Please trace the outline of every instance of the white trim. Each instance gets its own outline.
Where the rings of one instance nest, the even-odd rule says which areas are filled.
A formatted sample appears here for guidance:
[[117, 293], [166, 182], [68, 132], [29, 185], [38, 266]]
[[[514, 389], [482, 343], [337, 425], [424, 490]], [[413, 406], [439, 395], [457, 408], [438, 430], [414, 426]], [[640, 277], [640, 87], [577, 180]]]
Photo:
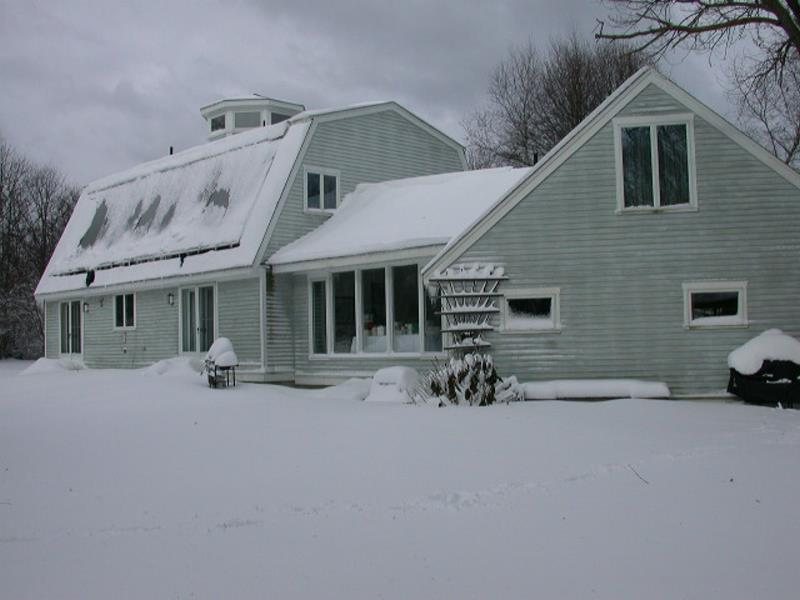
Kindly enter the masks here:
[[90, 297], [112, 295], [133, 289], [137, 292], [141, 292], [161, 289], [166, 290], [181, 287], [190, 287], [210, 280], [221, 281], [226, 281], [244, 279], [251, 279], [258, 276], [258, 267], [253, 266], [218, 270], [188, 275], [177, 275], [153, 279], [131, 281], [115, 284], [85, 288], [60, 292], [51, 292], [38, 294], [37, 298], [41, 300], [55, 300], [60, 301], [67, 298], [78, 297]]
[[[536, 288], [512, 288], [504, 292], [500, 314], [500, 323], [499, 332], [505, 334], [535, 334], [558, 333], [562, 330], [560, 315], [560, 287], [538, 287]], [[523, 299], [526, 298], [551, 298], [551, 327], [545, 328], [521, 328], [507, 329], [508, 309], [508, 299]]]
[[271, 264], [274, 273], [285, 273], [333, 270], [343, 269], [349, 267], [376, 265], [374, 269], [384, 264], [396, 263], [401, 261], [414, 262], [420, 259], [432, 260], [438, 249], [444, 248], [444, 244], [437, 244], [411, 248], [406, 248], [399, 250], [392, 250], [353, 255], [308, 260], [289, 263]]
[[[616, 185], [617, 214], [651, 212], [676, 212], [697, 211], [698, 207], [696, 179], [696, 167], [694, 133], [694, 115], [690, 113], [671, 113], [651, 116], [646, 115], [614, 118], [613, 120]], [[663, 125], [683, 125], [686, 129], [687, 151], [687, 171], [689, 191], [688, 202], [679, 204], [662, 206], [660, 196], [660, 169], [658, 153], [658, 137], [657, 127]], [[649, 127], [651, 167], [651, 181], [653, 202], [653, 206], [625, 206], [624, 197], [624, 171], [621, 135], [623, 129]]]
[[[341, 197], [340, 199], [341, 172], [339, 169], [314, 166], [303, 164], [303, 209], [305, 213], [318, 214], [333, 214], [340, 205]], [[308, 178], [309, 174], [319, 176], [320, 202], [320, 208], [308, 207]], [[336, 188], [335, 197], [336, 207], [332, 209], [324, 207], [325, 188], [324, 187], [324, 176], [332, 176], [336, 178]]]
[[[137, 323], [137, 303], [136, 292], [130, 292], [112, 295], [113, 301], [113, 315], [112, 322], [114, 331], [131, 331], [136, 329]], [[125, 319], [125, 297], [129, 295], [133, 296], [133, 325], [128, 326], [124, 325]], [[123, 326], [116, 326], [116, 302], [118, 297], [123, 298]]]
[[[706, 281], [686, 282], [682, 284], [684, 301], [684, 328], [691, 329], [722, 328], [734, 326], [749, 326], [747, 307], [747, 281], [712, 280]], [[691, 294], [702, 292], [736, 292], [738, 296], [738, 308], [737, 315], [728, 317], [714, 317], [708, 320], [704, 319], [694, 320], [691, 315]]]
[[644, 67], [626, 81], [541, 159], [526, 178], [499, 199], [485, 212], [461, 233], [451, 240], [439, 254], [423, 268], [423, 274], [427, 276], [448, 266], [454, 262], [487, 231], [499, 221], [600, 130], [633, 99], [650, 84], [654, 85], [683, 104], [694, 114], [722, 132], [749, 153], [782, 176], [790, 183], [800, 188], [800, 173], [783, 163], [707, 106], [649, 67]]

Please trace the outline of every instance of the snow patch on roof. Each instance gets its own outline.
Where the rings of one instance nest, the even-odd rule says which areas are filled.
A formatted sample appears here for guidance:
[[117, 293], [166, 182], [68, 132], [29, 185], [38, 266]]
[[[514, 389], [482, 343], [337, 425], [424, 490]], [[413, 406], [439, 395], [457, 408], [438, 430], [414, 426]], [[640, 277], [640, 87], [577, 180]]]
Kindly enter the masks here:
[[451, 238], [459, 233], [490, 205], [529, 173], [530, 168], [502, 168], [459, 172], [397, 180], [373, 184], [362, 184], [346, 196], [341, 206], [332, 217], [317, 229], [277, 251], [269, 260], [271, 264], [280, 265], [307, 261], [446, 244]]
[[[190, 149], [96, 181], [84, 189], [37, 290], [37, 294], [85, 288], [86, 277], [67, 274], [96, 270], [95, 286], [188, 274], [193, 269], [185, 268], [184, 261], [164, 259], [209, 250], [200, 261], [191, 261], [200, 272], [253, 265], [266, 225], [274, 211], [308, 129], [308, 123], [289, 124], [285, 123], [259, 128]], [[124, 265], [138, 262], [142, 268], [133, 269]]]

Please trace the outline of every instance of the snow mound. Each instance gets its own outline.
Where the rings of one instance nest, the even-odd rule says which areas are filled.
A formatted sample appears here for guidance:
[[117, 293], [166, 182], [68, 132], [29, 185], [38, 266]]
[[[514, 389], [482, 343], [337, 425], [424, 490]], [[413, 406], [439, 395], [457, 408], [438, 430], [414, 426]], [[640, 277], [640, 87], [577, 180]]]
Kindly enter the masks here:
[[381, 369], [374, 375], [366, 401], [373, 402], [389, 402], [410, 403], [412, 399], [412, 394], [419, 385], [419, 375], [414, 369], [400, 366]]
[[780, 329], [771, 329], [765, 331], [730, 353], [728, 357], [728, 366], [745, 375], [752, 375], [760, 369], [764, 360], [777, 360], [790, 361], [800, 365], [800, 340], [783, 333]]
[[654, 382], [626, 379], [584, 379], [580, 380], [558, 380], [522, 383], [526, 400], [583, 399], [596, 398], [668, 398], [670, 394], [669, 388], [663, 382]]
[[154, 375], [164, 375], [171, 376], [191, 374], [196, 375], [200, 372], [201, 366], [198, 359], [186, 357], [175, 357], [162, 360], [142, 369], [143, 373]]
[[78, 371], [86, 368], [82, 360], [78, 358], [62, 358], [56, 359], [40, 358], [18, 374], [23, 375], [33, 375], [69, 371]]
[[320, 398], [328, 400], [357, 401], [362, 401], [366, 398], [370, 391], [371, 379], [351, 378], [339, 384], [319, 390], [315, 390], [313, 394]]
[[238, 365], [238, 358], [229, 339], [224, 337], [217, 338], [209, 349], [205, 357], [207, 361], [213, 361], [218, 367], [229, 367]]

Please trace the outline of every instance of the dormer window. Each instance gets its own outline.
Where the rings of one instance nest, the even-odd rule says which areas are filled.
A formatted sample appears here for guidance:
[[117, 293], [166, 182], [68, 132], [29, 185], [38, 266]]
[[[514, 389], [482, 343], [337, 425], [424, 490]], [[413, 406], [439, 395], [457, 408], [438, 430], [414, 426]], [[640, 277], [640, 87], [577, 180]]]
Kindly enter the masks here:
[[210, 123], [210, 127], [212, 132], [226, 129], [225, 128], [225, 114], [224, 114], [211, 118]]
[[683, 115], [654, 117], [635, 117], [618, 119], [614, 121], [617, 171], [618, 212], [628, 212], [695, 209], [697, 205], [694, 175], [694, 151], [692, 117]]
[[256, 111], [250, 111], [246, 112], [234, 112], [234, 127], [238, 129], [241, 128], [251, 128], [260, 126], [261, 120], [260, 112]]
[[305, 170], [304, 194], [306, 211], [332, 211], [336, 209], [338, 205], [339, 191], [339, 171], [331, 169], [323, 169], [312, 167], [306, 167]]

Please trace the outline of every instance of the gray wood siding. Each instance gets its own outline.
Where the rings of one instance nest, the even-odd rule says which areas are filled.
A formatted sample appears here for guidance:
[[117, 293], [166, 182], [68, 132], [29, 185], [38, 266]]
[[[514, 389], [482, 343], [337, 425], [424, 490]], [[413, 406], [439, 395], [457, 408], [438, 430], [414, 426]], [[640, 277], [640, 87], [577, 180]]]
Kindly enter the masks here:
[[267, 326], [267, 363], [269, 372], [291, 372], [294, 368], [294, 325], [292, 315], [293, 292], [292, 287], [292, 275], [287, 275], [268, 276], [266, 285]]
[[59, 327], [59, 307], [57, 302], [50, 301], [45, 303], [44, 309], [45, 313], [45, 325], [46, 329], [45, 350], [45, 357], [50, 358], [58, 358], [60, 350], [59, 343], [60, 330]]
[[217, 329], [219, 336], [230, 338], [241, 365], [261, 365], [260, 309], [259, 278], [243, 280], [219, 282], [217, 286], [218, 298], [218, 324]]
[[[383, 112], [322, 123], [317, 126], [301, 164], [316, 167], [338, 169], [340, 173], [340, 198], [354, 190], [356, 184], [463, 170], [460, 153], [453, 148], [393, 111]], [[284, 289], [277, 280], [274, 287], [268, 286], [267, 307], [267, 370], [284, 371], [293, 367], [294, 358], [291, 336], [292, 325], [289, 320], [290, 308], [284, 304], [292, 292]], [[278, 218], [274, 232], [264, 256], [268, 257], [281, 247], [316, 228], [326, 220], [329, 216], [304, 212], [303, 170], [302, 165], [289, 190], [286, 203]]]
[[413, 357], [354, 355], [340, 355], [330, 358], [309, 358], [308, 313], [308, 278], [303, 275], [295, 275], [294, 279], [293, 292], [293, 318], [295, 329], [295, 375], [299, 378], [306, 376], [323, 377], [334, 379], [345, 379], [349, 377], [365, 377], [373, 375], [380, 368], [399, 365], [409, 366], [423, 372], [432, 365], [432, 357], [427, 356]]
[[[136, 328], [131, 330], [114, 330], [114, 295], [96, 296], [85, 299], [89, 306], [88, 312], [83, 312], [84, 338], [83, 358], [89, 368], [135, 368], [145, 366], [159, 360], [175, 356], [178, 352], [178, 296], [176, 288], [164, 289], [136, 292]], [[170, 306], [167, 299], [168, 292], [175, 294], [175, 304]]]
[[[560, 378], [631, 377], [667, 381], [674, 395], [724, 390], [728, 378], [726, 357], [732, 349], [766, 329], [776, 327], [800, 335], [800, 191], [701, 118], [695, 117], [698, 212], [615, 215], [616, 200], [613, 128], [608, 124], [462, 255], [459, 261], [487, 261], [505, 264], [509, 280], [502, 289], [560, 286], [561, 333], [520, 334], [494, 332], [490, 337], [499, 370], [505, 375], [516, 374], [521, 381]], [[748, 328], [684, 329], [682, 283], [714, 279], [748, 281]], [[651, 86], [630, 103], [623, 114], [646, 114], [667, 109], [685, 112], [689, 109]]]

